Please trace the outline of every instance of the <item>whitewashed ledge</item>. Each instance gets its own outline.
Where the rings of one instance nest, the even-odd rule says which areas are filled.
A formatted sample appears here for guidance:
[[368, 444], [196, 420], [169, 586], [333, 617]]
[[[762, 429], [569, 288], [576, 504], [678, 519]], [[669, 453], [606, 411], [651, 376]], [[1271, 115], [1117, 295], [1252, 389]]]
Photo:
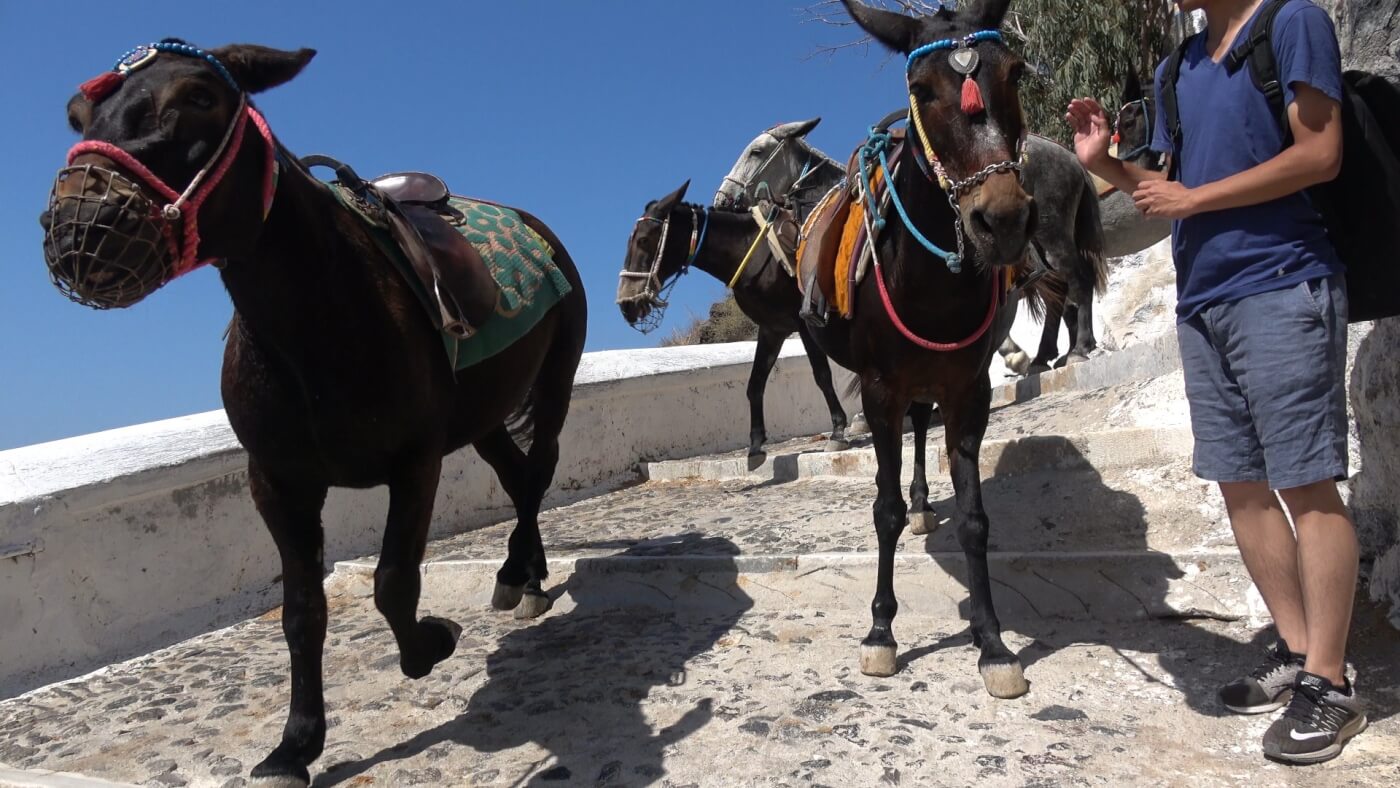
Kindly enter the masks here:
[[[0, 452], [0, 601], [0, 698], [76, 674], [263, 612], [279, 603], [277, 553], [246, 491], [245, 456], [221, 410]], [[755, 345], [750, 343], [598, 352], [583, 356], [549, 505], [572, 501], [637, 480], [639, 461], [680, 458], [739, 448], [747, 443], [748, 421], [745, 391]], [[445, 461], [435, 512], [433, 536], [460, 532], [506, 516], [509, 502], [489, 468], [467, 449]], [[777, 440], [829, 430], [829, 418], [799, 341], [788, 341], [768, 385], [766, 414], [770, 439]], [[376, 552], [387, 506], [385, 488], [366, 491], [333, 490], [324, 511], [327, 562]], [[850, 374], [835, 372], [841, 390]]]

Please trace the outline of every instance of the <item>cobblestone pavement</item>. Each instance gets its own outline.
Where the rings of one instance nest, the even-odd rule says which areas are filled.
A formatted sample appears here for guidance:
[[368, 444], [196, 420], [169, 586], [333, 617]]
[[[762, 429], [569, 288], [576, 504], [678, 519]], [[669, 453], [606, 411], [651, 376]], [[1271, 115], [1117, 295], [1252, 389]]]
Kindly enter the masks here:
[[[420, 613], [451, 618], [463, 627], [456, 654], [419, 682], [402, 677], [393, 640], [370, 600], [369, 561], [349, 562], [332, 576], [325, 670], [329, 725], [327, 748], [313, 768], [314, 785], [986, 785], [1001, 786], [1233, 785], [1366, 786], [1400, 783], [1400, 637], [1371, 605], [1359, 600], [1353, 653], [1373, 725], [1330, 764], [1296, 770], [1264, 761], [1258, 743], [1272, 716], [1226, 716], [1213, 689], [1257, 662], [1264, 638], [1251, 627], [1228, 529], [1217, 501], [1180, 460], [1149, 467], [992, 475], [983, 488], [992, 522], [994, 592], [1010, 646], [1020, 653], [1032, 691], [1011, 702], [988, 697], [975, 670], [953, 528], [903, 539], [896, 574], [901, 670], [888, 680], [864, 677], [857, 670], [857, 643], [869, 625], [872, 482], [826, 477], [780, 484], [739, 481], [650, 483], [547, 512], [541, 519], [556, 607], [535, 622], [489, 610], [494, 565], [504, 557], [509, 521], [431, 544]], [[239, 786], [279, 738], [289, 685], [278, 609], [262, 617], [0, 703], [0, 763], [16, 769], [73, 772], [104, 780], [151, 785]], [[1175, 426], [1182, 416], [1168, 405], [1152, 410], [1171, 377], [1096, 394], [1092, 409], [1112, 427]], [[1069, 434], [1106, 425], [1035, 401], [998, 415], [990, 436]], [[951, 514], [950, 489], [934, 477], [930, 496], [940, 520]], [[1203, 589], [1213, 602], [1173, 600], [1183, 585]]]
[[[975, 653], [959, 622], [904, 615], [895, 624], [903, 643], [903, 670], [889, 680], [864, 677], [855, 668], [858, 638], [869, 621], [855, 613], [815, 610], [770, 615], [757, 608], [732, 573], [726, 589], [731, 603], [662, 615], [583, 596], [533, 623], [430, 594], [424, 608], [464, 625], [457, 653], [427, 678], [413, 683], [399, 675], [392, 639], [366, 597], [350, 591], [333, 594], [326, 671], [330, 726], [327, 749], [314, 770], [315, 785], [966, 785], [1249, 785], [1384, 785], [1400, 781], [1400, 686], [1393, 633], [1363, 606], [1355, 653], [1373, 709], [1373, 726], [1331, 764], [1296, 770], [1263, 761], [1257, 744], [1270, 717], [1224, 717], [1211, 688], [1249, 666], [1258, 654], [1243, 626], [1217, 621], [1149, 621], [1108, 627], [1087, 621], [1028, 620], [1008, 625], [1010, 644], [1027, 663], [1031, 694], [1010, 702], [987, 697], [975, 672]], [[284, 649], [277, 613], [0, 704], [0, 761], [18, 768], [49, 768], [148, 785], [244, 786], [247, 772], [278, 740], [287, 689]]]

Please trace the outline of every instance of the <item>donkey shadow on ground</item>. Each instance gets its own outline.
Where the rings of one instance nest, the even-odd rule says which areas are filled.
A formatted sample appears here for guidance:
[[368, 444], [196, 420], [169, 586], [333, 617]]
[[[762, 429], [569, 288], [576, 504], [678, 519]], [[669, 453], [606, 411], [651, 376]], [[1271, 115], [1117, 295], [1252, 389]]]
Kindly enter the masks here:
[[[1208, 603], [1193, 607], [1189, 599], [1209, 600], [1202, 575], [1208, 572], [1244, 572], [1243, 567], [1184, 566], [1149, 544], [1147, 511], [1136, 495], [1113, 489], [1067, 439], [1037, 436], [1010, 444], [999, 459], [995, 473], [983, 483], [984, 500], [991, 522], [991, 551], [1026, 552], [1042, 556], [1053, 551], [1104, 551], [1102, 565], [1058, 568], [1054, 561], [1034, 566], [1035, 577], [1023, 568], [1011, 576], [1008, 562], [992, 562], [993, 593], [1003, 628], [1033, 638], [1020, 655], [1035, 694], [1035, 663], [1063, 648], [1090, 645], [1106, 647], [1144, 676], [1173, 688], [1194, 711], [1208, 717], [1229, 715], [1215, 695], [1219, 686], [1255, 667], [1276, 636], [1271, 627], [1260, 630], [1246, 644], [1215, 631], [1208, 618], [1226, 618], [1224, 605]], [[1377, 607], [1358, 596], [1349, 656], [1369, 688], [1400, 687], [1400, 663], [1393, 658], [1398, 639]], [[965, 584], [965, 567], [952, 523], [947, 523], [924, 539], [924, 548], [944, 570]], [[965, 648], [974, 656], [970, 633], [963, 629], [911, 650], [902, 657], [906, 663], [945, 648]], [[1400, 713], [1400, 693], [1373, 694], [1372, 722]], [[956, 516], [956, 503], [950, 498], [931, 503], [940, 520]], [[1047, 442], [1060, 462], [1054, 474], [1034, 472], [1047, 455]], [[969, 601], [964, 597], [959, 606], [964, 621], [969, 617]], [[1156, 654], [1155, 664], [1141, 659]]]
[[[378, 766], [412, 758], [443, 742], [462, 745], [480, 753], [500, 752], [533, 743], [549, 753], [522, 775], [487, 767], [471, 776], [476, 783], [546, 784], [603, 783], [650, 784], [664, 777], [663, 753], [704, 726], [714, 717], [711, 699], [702, 699], [675, 715], [660, 709], [668, 724], [654, 726], [643, 712], [641, 702], [658, 687], [681, 687], [687, 683], [687, 663], [711, 650], [754, 603], [738, 586], [737, 546], [727, 539], [690, 533], [647, 541], [617, 554], [647, 565], [620, 572], [606, 559], [580, 559], [568, 580], [550, 591], [555, 600], [567, 594], [575, 606], [562, 612], [556, 609], [534, 623], [506, 633], [485, 661], [486, 683], [470, 695], [464, 714], [364, 759], [332, 765], [314, 784], [322, 786], [355, 784], [355, 778]], [[648, 559], [659, 552], [705, 556], [695, 583], [685, 583], [685, 613], [667, 613], [664, 602], [647, 607], [634, 604], [640, 597], [666, 592], [646, 587], [655, 579]]]

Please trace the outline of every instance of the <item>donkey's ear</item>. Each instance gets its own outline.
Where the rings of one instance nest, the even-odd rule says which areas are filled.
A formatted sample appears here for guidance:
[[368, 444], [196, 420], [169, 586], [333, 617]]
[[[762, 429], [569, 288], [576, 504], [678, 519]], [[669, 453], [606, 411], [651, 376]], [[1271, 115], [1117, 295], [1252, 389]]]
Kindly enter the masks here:
[[657, 203], [658, 207], [668, 213], [683, 200], [690, 184], [690, 179], [687, 179], [678, 189], [662, 198]]
[[965, 9], [960, 11], [958, 15], [973, 21], [979, 28], [995, 30], [999, 29], [1009, 9], [1011, 0], [976, 0]]
[[804, 137], [820, 123], [822, 117], [816, 117], [809, 120], [782, 124], [771, 129], [769, 133], [777, 139], [781, 140]]
[[297, 76], [316, 54], [316, 50], [304, 48], [294, 51], [281, 50], [257, 45], [235, 44], [216, 49], [211, 52], [229, 71], [240, 86], [249, 93], [257, 93], [280, 85]]
[[873, 38], [892, 50], [905, 54], [913, 50], [916, 37], [920, 29], [920, 22], [913, 17], [865, 5], [857, 0], [842, 0], [843, 4], [854, 21]]
[[1122, 104], [1127, 104], [1142, 99], [1144, 96], [1143, 89], [1139, 78], [1135, 70], [1128, 73], [1124, 83], [1124, 89], [1122, 99]]

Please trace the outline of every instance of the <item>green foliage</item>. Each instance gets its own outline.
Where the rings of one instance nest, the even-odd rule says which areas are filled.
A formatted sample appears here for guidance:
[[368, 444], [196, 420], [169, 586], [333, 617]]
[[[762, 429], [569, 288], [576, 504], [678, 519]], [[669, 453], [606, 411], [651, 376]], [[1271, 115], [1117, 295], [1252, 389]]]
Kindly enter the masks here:
[[721, 343], [753, 340], [757, 338], [758, 328], [740, 309], [731, 294], [712, 305], [708, 318], [693, 320], [689, 326], [677, 329], [661, 342], [661, 346], [668, 346]]
[[1101, 100], [1111, 113], [1117, 108], [1124, 80], [1131, 69], [1143, 80], [1144, 87], [1151, 86], [1151, 76], [1168, 49], [1173, 9], [1173, 0], [1017, 0], [1005, 25], [1009, 43], [1027, 59], [1031, 69], [1022, 84], [1022, 102], [1030, 129], [1068, 144], [1071, 135], [1063, 117], [1067, 104], [1074, 97], [1092, 96]]

